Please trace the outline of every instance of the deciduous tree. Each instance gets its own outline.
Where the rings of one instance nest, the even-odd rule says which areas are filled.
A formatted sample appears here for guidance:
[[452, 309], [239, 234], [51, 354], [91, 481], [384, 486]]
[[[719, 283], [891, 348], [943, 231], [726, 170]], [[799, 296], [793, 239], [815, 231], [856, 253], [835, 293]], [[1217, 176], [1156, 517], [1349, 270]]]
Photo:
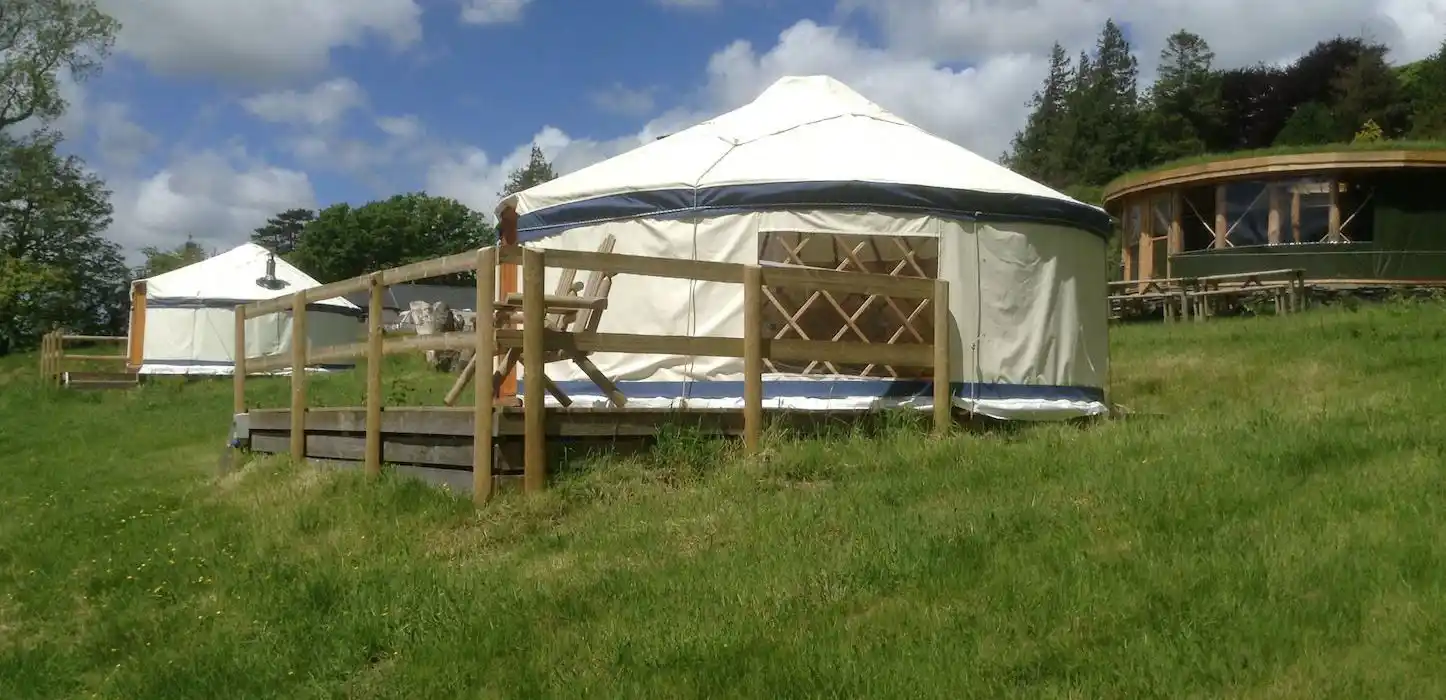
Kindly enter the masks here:
[[74, 332], [98, 334], [117, 332], [124, 326], [129, 275], [118, 246], [101, 235], [111, 222], [110, 194], [99, 179], [85, 170], [79, 158], [58, 155], [53, 135], [22, 141], [0, 136], [0, 263], [5, 269], [0, 276], [13, 278], [0, 288], [0, 353], [33, 346], [44, 332], [60, 325]]
[[94, 0], [3, 0], [0, 4], [0, 130], [32, 118], [45, 122], [60, 116], [67, 106], [57, 87], [61, 69], [67, 70], [73, 80], [83, 80], [98, 72], [113, 43], [119, 23], [97, 9]]
[[[293, 257], [295, 265], [322, 282], [336, 281], [383, 269], [460, 252], [495, 243], [495, 233], [482, 215], [453, 199], [417, 192], [397, 195], [357, 207], [342, 203], [322, 209], [303, 230]], [[461, 276], [433, 282], [457, 282], [471, 276]]]

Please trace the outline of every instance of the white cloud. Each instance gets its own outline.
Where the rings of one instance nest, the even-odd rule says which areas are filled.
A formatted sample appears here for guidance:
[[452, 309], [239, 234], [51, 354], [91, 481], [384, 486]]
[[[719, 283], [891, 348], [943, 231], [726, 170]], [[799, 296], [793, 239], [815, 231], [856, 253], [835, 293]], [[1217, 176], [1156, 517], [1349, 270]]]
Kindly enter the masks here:
[[391, 137], [406, 140], [414, 140], [423, 134], [423, 128], [418, 116], [409, 114], [398, 116], [384, 116], [376, 118], [376, 124], [379, 129]]
[[264, 93], [242, 100], [242, 104], [250, 113], [266, 121], [301, 125], [322, 126], [334, 123], [350, 111], [365, 104], [366, 96], [361, 87], [354, 81], [348, 78], [335, 78], [319, 84], [307, 91], [288, 90]]
[[134, 260], [137, 249], [146, 246], [168, 247], [176, 245], [190, 235], [207, 248], [227, 249], [248, 240], [251, 231], [277, 212], [292, 207], [314, 207], [317, 201], [307, 174], [256, 162], [240, 162], [214, 151], [206, 151], [178, 159], [149, 177], [109, 183], [114, 190], [115, 221], [107, 235], [124, 247]]
[[566, 174], [626, 151], [643, 143], [640, 137], [633, 136], [607, 141], [571, 138], [555, 127], [545, 126], [527, 143], [518, 146], [498, 161], [480, 149], [470, 147], [435, 160], [426, 174], [426, 191], [435, 195], [451, 197], [477, 210], [490, 215], [499, 199], [498, 195], [511, 172], [525, 165], [529, 161], [532, 144], [539, 146], [558, 174]]
[[384, 39], [393, 48], [406, 48], [421, 39], [421, 7], [416, 0], [249, 0], [233, 2], [204, 2], [200, 0], [99, 0], [99, 7], [123, 23], [117, 43], [119, 49], [142, 60], [155, 71], [165, 74], [203, 74], [248, 81], [272, 81], [322, 71], [328, 64], [331, 50], [344, 46], [357, 46], [375, 38]]
[[532, 0], [464, 0], [461, 12], [461, 18], [463, 22], [471, 24], [496, 24], [516, 22], [522, 18], [523, 10]]
[[1056, 40], [1073, 52], [1091, 47], [1107, 17], [1128, 28], [1131, 42], [1140, 60], [1143, 74], [1149, 75], [1167, 36], [1182, 27], [1203, 37], [1213, 48], [1221, 65], [1234, 66], [1288, 60], [1303, 53], [1317, 42], [1337, 35], [1362, 36], [1391, 45], [1397, 61], [1416, 60], [1436, 50], [1446, 29], [1446, 0], [1385, 0], [1377, 3], [1358, 0], [1315, 0], [1310, 3], [1245, 0], [1035, 0], [1002, 3], [996, 0], [839, 0], [840, 9], [862, 11], [881, 25], [888, 44], [898, 52], [945, 61], [975, 61], [1003, 52], [1025, 52], [1043, 57]]
[[620, 84], [616, 84], [608, 88], [595, 91], [591, 96], [592, 101], [600, 110], [627, 116], [642, 117], [654, 111], [655, 101], [652, 89], [637, 89], [629, 88]]
[[128, 106], [121, 103], [109, 102], [101, 105], [97, 111], [95, 129], [97, 145], [103, 163], [108, 169], [129, 172], [136, 168], [144, 157], [160, 145], [160, 139], [130, 119]]

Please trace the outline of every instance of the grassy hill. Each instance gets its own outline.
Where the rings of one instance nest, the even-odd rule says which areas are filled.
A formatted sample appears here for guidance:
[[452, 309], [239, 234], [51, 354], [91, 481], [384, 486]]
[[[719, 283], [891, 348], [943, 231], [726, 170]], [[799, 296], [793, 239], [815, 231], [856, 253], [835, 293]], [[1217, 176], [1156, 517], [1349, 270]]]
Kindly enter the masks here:
[[[350, 474], [322, 474], [268, 460], [221, 480], [213, 475], [230, 408], [228, 383], [156, 384], [128, 394], [90, 395], [37, 392], [33, 358], [10, 358], [0, 368], [0, 698], [385, 697], [1243, 697], [1439, 697], [1446, 693], [1446, 414], [1441, 352], [1446, 306], [1404, 303], [1280, 318], [1117, 329], [1114, 335], [1114, 399], [1138, 411], [1164, 413], [1085, 428], [1039, 426], [1015, 432], [925, 440], [904, 429], [877, 442], [851, 437], [774, 445], [765, 461], [746, 462], [727, 448], [674, 439], [650, 457], [579, 468], [541, 498], [506, 497], [482, 512], [444, 493], [398, 479], [373, 486]], [[444, 384], [401, 363], [387, 369], [393, 401], [435, 402]], [[340, 404], [360, 395], [353, 376], [320, 381], [319, 393]], [[258, 389], [279, 406], [284, 386]]]

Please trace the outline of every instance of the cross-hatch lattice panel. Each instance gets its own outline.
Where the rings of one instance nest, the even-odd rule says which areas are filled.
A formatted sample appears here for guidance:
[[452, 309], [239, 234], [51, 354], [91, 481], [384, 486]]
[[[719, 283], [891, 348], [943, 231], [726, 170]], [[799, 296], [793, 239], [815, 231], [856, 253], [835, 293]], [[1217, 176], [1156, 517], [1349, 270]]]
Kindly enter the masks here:
[[[845, 294], [765, 286], [764, 333], [775, 339], [798, 339], [891, 344], [931, 344], [933, 329], [931, 299], [865, 294]], [[938, 273], [938, 239], [926, 237], [786, 232], [761, 232], [759, 239], [759, 259], [762, 264], [786, 265], [891, 275], [898, 277], [935, 279]], [[766, 361], [769, 372], [903, 378], [931, 377], [930, 367], [902, 367], [883, 365], [844, 365], [822, 362], [800, 364]]]

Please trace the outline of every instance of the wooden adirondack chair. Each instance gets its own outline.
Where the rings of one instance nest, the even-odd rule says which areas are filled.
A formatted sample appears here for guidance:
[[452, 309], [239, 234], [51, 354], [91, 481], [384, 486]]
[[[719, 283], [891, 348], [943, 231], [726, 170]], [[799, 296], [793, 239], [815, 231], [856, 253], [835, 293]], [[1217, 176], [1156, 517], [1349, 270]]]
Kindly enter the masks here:
[[[550, 297], [546, 326], [551, 331], [595, 332], [599, 326], [611, 285], [613, 275], [594, 271], [590, 273], [586, 284], [575, 283], [576, 270], [564, 270], [560, 276], [555, 294]], [[545, 353], [544, 364], [562, 361], [571, 361], [602, 390], [612, 404], [618, 407], [626, 406], [626, 398], [613, 382], [590, 360], [585, 352], [569, 350], [555, 350]], [[452, 406], [474, 376], [478, 358], [474, 357], [468, 363], [444, 399], [445, 405]], [[513, 348], [503, 353], [499, 369], [494, 372], [494, 387], [500, 387], [502, 381], [515, 367], [521, 358], [521, 349]], [[518, 315], [522, 304], [522, 294], [512, 292], [502, 302], [502, 307], [495, 322], [499, 324]], [[540, 378], [548, 392], [562, 405], [570, 406], [573, 400], [545, 375]], [[598, 248], [598, 253], [610, 253], [617, 240], [609, 234]]]

